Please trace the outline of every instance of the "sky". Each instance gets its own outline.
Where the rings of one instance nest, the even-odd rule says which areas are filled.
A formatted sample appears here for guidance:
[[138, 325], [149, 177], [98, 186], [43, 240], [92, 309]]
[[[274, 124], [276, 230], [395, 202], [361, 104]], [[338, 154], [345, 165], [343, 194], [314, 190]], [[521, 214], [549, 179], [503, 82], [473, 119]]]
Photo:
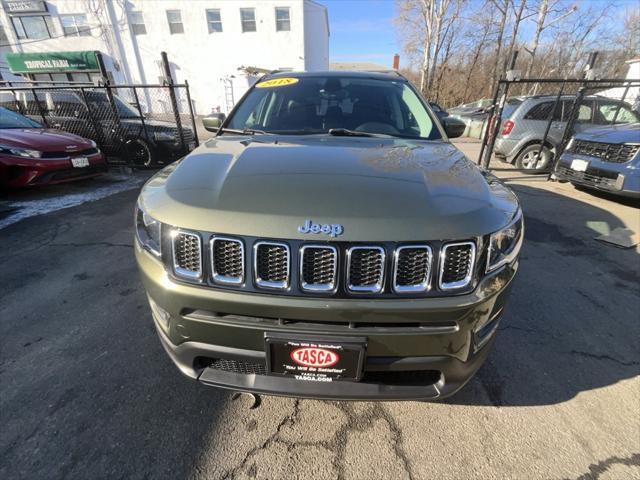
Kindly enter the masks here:
[[396, 31], [392, 23], [395, 10], [395, 0], [316, 0], [328, 8], [330, 31], [330, 62], [342, 62], [353, 61], [377, 63], [391, 67], [394, 53], [401, 53], [401, 46], [398, 41]]

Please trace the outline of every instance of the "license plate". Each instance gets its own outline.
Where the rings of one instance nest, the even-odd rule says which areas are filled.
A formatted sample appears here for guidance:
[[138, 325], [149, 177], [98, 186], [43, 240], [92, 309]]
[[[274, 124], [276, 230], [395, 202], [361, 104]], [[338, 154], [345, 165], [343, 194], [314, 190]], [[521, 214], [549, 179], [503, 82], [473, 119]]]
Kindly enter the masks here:
[[336, 381], [359, 381], [362, 375], [366, 346], [366, 338], [302, 337], [293, 338], [274, 334], [267, 334], [265, 340], [265, 348], [267, 355], [267, 367], [270, 375], [291, 377], [303, 381], [329, 382]]
[[585, 160], [575, 159], [571, 161], [571, 169], [578, 172], [585, 172], [589, 166], [589, 162]]
[[89, 165], [89, 159], [85, 157], [77, 157], [71, 159], [72, 165], [75, 168], [79, 168], [88, 167]]
[[189, 144], [188, 142], [188, 147], [189, 151], [195, 150], [196, 146], [195, 142], [190, 142]]

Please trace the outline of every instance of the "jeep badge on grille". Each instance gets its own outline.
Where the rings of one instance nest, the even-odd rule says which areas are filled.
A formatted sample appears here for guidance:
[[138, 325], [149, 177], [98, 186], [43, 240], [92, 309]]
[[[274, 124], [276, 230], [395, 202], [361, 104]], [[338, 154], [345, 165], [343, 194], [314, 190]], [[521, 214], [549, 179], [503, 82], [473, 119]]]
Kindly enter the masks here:
[[307, 219], [303, 225], [298, 227], [298, 231], [303, 234], [311, 233], [316, 234], [326, 234], [332, 237], [336, 237], [340, 235], [344, 232], [343, 226], [339, 224], [321, 224], [313, 223], [311, 219]]

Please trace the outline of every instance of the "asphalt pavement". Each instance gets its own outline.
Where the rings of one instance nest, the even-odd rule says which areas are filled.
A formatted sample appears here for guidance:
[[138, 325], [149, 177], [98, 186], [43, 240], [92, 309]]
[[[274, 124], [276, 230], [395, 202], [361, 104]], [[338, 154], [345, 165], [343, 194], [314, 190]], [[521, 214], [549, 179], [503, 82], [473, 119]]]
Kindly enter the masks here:
[[640, 210], [632, 204], [576, 190], [571, 186], [505, 174], [522, 200], [526, 221], [526, 236], [521, 265], [494, 349], [478, 375], [456, 396], [444, 402], [347, 403], [263, 397], [257, 406], [252, 397], [201, 386], [182, 376], [166, 356], [156, 336], [143, 289], [138, 278], [132, 251], [132, 214], [138, 183], [103, 197], [27, 215], [0, 231], [0, 479], [112, 478], [419, 479], [640, 479], [640, 249], [621, 249], [594, 239], [604, 232], [625, 226], [640, 231]]

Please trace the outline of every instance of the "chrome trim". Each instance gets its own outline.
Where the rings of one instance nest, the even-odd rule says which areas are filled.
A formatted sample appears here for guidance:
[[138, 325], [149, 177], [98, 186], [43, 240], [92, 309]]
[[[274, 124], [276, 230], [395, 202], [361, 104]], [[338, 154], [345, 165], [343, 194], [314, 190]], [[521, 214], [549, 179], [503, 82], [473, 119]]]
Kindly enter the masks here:
[[[253, 245], [253, 276], [256, 286], [269, 289], [274, 289], [283, 290], [288, 288], [289, 286], [291, 274], [291, 257], [289, 245], [280, 242], [258, 241]], [[258, 277], [258, 248], [263, 245], [277, 246], [285, 248], [287, 257], [287, 279], [282, 282], [274, 282], [262, 279]]]
[[[472, 279], [475, 266], [476, 247], [474, 242], [468, 241], [466, 242], [447, 243], [443, 246], [440, 252], [438, 284], [439, 289], [444, 291], [462, 288], [468, 286]], [[444, 271], [444, 266], [446, 259], [446, 252], [451, 247], [464, 246], [468, 244], [471, 248], [471, 257], [470, 266], [464, 279], [460, 281], [443, 284], [442, 279]]]
[[[203, 271], [203, 256], [202, 241], [200, 235], [196, 233], [179, 229], [174, 229], [170, 232], [172, 248], [172, 258], [173, 270], [176, 275], [185, 278], [193, 280], [201, 280]], [[199, 272], [197, 272], [179, 267], [176, 262], [176, 252], [175, 245], [177, 236], [183, 234], [197, 238], [199, 247], [199, 255], [200, 259], [199, 266]]]
[[[335, 292], [337, 287], [338, 265], [338, 249], [330, 245], [324, 245], [310, 244], [308, 245], [303, 245], [299, 251], [299, 269], [301, 290], [315, 292]], [[304, 276], [303, 272], [304, 266], [304, 251], [309, 248], [329, 250], [333, 251], [333, 266], [334, 270], [333, 281], [327, 284], [309, 284], [304, 281]]]
[[[383, 247], [375, 246], [355, 246], [357, 247], [352, 247], [347, 250], [347, 267], [346, 276], [347, 290], [354, 293], [380, 293], [384, 286], [384, 281], [386, 268], [386, 252]], [[359, 250], [377, 250], [382, 254], [381, 263], [381, 274], [378, 282], [371, 286], [355, 286], [350, 284], [351, 256], [353, 252]]]
[[[210, 248], [211, 274], [212, 280], [216, 283], [230, 285], [242, 285], [245, 280], [245, 250], [243, 241], [235, 238], [220, 236], [213, 236], [210, 241]], [[240, 277], [231, 277], [217, 274], [215, 264], [215, 257], [214, 250], [216, 241], [223, 241], [235, 243], [240, 245], [242, 273]]]
[[[408, 293], [425, 292], [431, 289], [431, 279], [433, 256], [431, 247], [427, 245], [405, 245], [397, 248], [394, 253], [393, 280], [393, 288], [396, 293]], [[427, 251], [427, 260], [426, 277], [422, 283], [416, 285], [406, 286], [401, 286], [397, 285], [398, 261], [400, 252], [406, 249], [421, 249]]]

